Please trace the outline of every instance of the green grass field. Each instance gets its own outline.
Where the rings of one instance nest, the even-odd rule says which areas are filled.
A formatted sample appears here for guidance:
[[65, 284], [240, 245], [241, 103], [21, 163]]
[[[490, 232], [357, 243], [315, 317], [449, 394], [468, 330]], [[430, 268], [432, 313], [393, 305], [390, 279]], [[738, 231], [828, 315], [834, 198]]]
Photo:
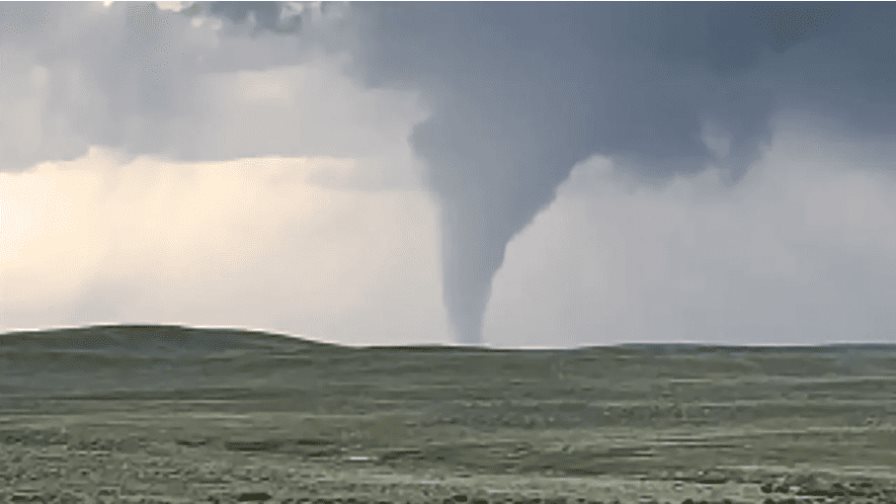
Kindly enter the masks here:
[[508, 351], [454, 348], [345, 348], [261, 333], [169, 327], [108, 327], [0, 335], [0, 500], [7, 502], [134, 502], [485, 503], [820, 503], [831, 502], [896, 503], [896, 346], [850, 346], [815, 348], [753, 348], [678, 346], [630, 346], [557, 351]]

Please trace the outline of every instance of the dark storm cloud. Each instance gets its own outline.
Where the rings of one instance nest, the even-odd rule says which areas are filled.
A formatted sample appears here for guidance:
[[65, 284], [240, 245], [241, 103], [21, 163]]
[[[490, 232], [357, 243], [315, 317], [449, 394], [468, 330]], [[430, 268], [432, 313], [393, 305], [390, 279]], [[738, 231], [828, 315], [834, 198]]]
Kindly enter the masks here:
[[[492, 277], [502, 263], [508, 241], [554, 198], [555, 191], [575, 164], [594, 154], [606, 155], [625, 168], [653, 181], [699, 171], [710, 165], [722, 167], [734, 181], [753, 163], [770, 134], [770, 120], [777, 110], [794, 108], [837, 118], [843, 124], [885, 134], [892, 131], [896, 64], [892, 60], [896, 43], [891, 33], [895, 7], [816, 4], [529, 4], [428, 4], [356, 5], [358, 75], [371, 86], [405, 86], [421, 90], [432, 101], [433, 115], [415, 129], [410, 142], [427, 163], [429, 181], [441, 204], [444, 297], [451, 318], [462, 341], [478, 343]], [[714, 149], [708, 134], [722, 135], [722, 147]]]

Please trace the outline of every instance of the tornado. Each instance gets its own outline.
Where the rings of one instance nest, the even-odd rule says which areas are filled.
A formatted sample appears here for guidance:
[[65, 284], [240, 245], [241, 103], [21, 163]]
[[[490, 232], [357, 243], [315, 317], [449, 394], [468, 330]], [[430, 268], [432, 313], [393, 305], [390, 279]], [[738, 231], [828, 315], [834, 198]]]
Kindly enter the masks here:
[[[767, 133], [772, 100], [765, 90], [729, 76], [751, 65], [761, 45], [752, 40], [731, 49], [714, 43], [729, 29], [748, 30], [733, 10], [613, 4], [385, 4], [359, 8], [357, 60], [363, 80], [370, 86], [408, 87], [422, 93], [432, 111], [430, 117], [414, 129], [409, 141], [424, 165], [427, 182], [439, 206], [444, 307], [460, 344], [483, 344], [483, 321], [491, 293], [492, 280], [503, 264], [508, 243], [553, 201], [556, 192], [576, 164], [597, 153], [649, 179], [665, 179], [677, 174], [698, 172], [711, 162], [745, 167], [754, 158]], [[720, 154], [710, 149], [702, 136], [709, 121], [725, 133], [728, 150]], [[687, 47], [668, 47], [664, 41], [684, 36]]]

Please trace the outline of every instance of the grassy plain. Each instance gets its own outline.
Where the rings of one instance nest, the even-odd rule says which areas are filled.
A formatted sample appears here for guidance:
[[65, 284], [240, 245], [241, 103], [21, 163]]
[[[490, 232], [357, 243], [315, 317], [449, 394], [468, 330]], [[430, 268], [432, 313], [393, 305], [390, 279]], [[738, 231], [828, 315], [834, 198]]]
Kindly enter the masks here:
[[7, 502], [103, 502], [454, 503], [783, 503], [896, 503], [896, 346], [840, 346], [816, 348], [751, 348], [680, 346], [629, 346], [556, 351], [506, 351], [464, 348], [345, 348], [263, 333], [171, 327], [108, 326], [0, 335], [0, 500]]

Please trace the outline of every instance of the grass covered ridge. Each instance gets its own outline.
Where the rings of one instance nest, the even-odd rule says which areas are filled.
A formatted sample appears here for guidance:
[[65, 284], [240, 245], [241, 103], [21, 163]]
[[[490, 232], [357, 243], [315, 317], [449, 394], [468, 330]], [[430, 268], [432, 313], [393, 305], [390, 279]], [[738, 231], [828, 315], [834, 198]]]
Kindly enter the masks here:
[[687, 502], [896, 502], [896, 348], [889, 345], [767, 348], [644, 345], [552, 351], [504, 351], [464, 348], [347, 348], [265, 333], [165, 326], [102, 326], [0, 335], [0, 497], [55, 502], [196, 502], [200, 501], [355, 502], [549, 502]]

